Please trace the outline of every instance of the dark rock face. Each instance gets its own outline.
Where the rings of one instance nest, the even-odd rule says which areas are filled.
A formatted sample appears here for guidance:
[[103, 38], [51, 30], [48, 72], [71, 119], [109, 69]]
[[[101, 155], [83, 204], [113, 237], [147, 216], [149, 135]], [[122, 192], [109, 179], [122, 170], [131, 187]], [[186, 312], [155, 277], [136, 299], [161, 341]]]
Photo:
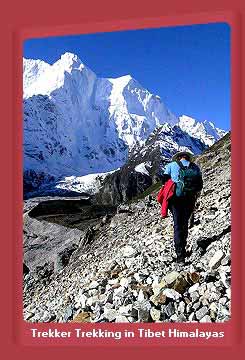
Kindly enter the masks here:
[[39, 187], [45, 183], [51, 184], [53, 183], [55, 179], [54, 177], [43, 172], [40, 172], [38, 173], [33, 170], [27, 170], [29, 171], [25, 171], [23, 175], [23, 190], [24, 194], [28, 194], [32, 192], [34, 192], [39, 189]]
[[115, 173], [108, 175], [104, 181], [103, 186], [100, 192], [96, 194], [93, 201], [96, 203], [109, 204], [117, 205], [121, 203], [132, 199], [140, 193], [147, 189], [152, 183], [151, 177], [145, 174], [134, 171], [133, 167], [124, 166], [124, 167]]
[[88, 205], [91, 205], [91, 201], [89, 199], [85, 199], [81, 198], [83, 199], [71, 199], [73, 200], [68, 199], [62, 200], [63, 199], [52, 200], [48, 200], [40, 202], [40, 203], [31, 210], [29, 212], [29, 216], [35, 218], [47, 215], [64, 214], [72, 214], [79, 213], [83, 212], [84, 208], [88, 209]]
[[24, 273], [24, 319], [33, 322], [47, 322], [52, 321], [65, 322], [78, 320], [88, 322], [223, 322], [230, 319], [231, 280], [230, 233], [231, 229], [230, 206], [230, 138], [229, 134], [196, 159], [203, 172], [204, 188], [198, 200], [192, 226], [189, 231], [188, 244], [189, 256], [185, 265], [175, 264], [175, 253], [173, 243], [173, 227], [171, 215], [165, 219], [160, 218], [160, 207], [156, 200], [156, 192], [142, 199], [118, 206], [114, 211], [109, 207], [105, 207], [103, 215], [101, 208], [96, 210], [89, 205], [84, 213], [82, 206], [77, 213], [64, 213], [33, 217], [29, 215], [31, 209], [36, 207], [41, 200], [35, 199], [28, 200], [25, 204], [24, 225], [24, 260], [30, 271]]

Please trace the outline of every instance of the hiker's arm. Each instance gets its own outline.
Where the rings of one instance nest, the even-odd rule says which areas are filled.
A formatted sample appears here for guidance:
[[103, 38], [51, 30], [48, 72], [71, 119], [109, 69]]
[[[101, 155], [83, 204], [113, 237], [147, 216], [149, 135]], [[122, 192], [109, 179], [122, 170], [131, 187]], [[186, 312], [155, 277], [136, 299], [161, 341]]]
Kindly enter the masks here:
[[170, 164], [167, 164], [164, 169], [164, 173], [162, 175], [162, 182], [163, 186], [170, 178], [171, 180], [171, 171]]
[[171, 180], [171, 176], [167, 174], [164, 173], [162, 176], [162, 179], [161, 179], [163, 186], [170, 178]]
[[160, 172], [157, 174], [157, 178], [159, 179], [159, 182], [160, 180], [163, 186], [166, 182], [167, 181], [171, 178], [171, 176], [167, 174], [161, 173]]
[[170, 170], [167, 164], [164, 169], [163, 171], [162, 169], [158, 172], [157, 176], [162, 183], [163, 186], [171, 177], [170, 174]]

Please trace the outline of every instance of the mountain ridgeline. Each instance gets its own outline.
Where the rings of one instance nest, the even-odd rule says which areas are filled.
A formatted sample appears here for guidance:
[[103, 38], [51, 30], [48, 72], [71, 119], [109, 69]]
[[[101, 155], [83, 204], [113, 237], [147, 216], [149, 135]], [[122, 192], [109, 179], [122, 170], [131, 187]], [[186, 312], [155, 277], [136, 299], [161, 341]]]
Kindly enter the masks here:
[[[118, 78], [99, 78], [74, 54], [66, 53], [52, 65], [40, 60], [23, 59], [24, 85], [23, 91], [24, 145], [24, 193], [26, 197], [38, 195], [80, 195], [84, 193], [97, 194], [95, 198], [111, 203], [117, 203], [131, 198], [155, 181], [155, 176], [159, 166], [169, 160], [177, 150], [188, 150], [195, 154], [200, 154], [208, 147], [225, 135], [225, 131], [219, 129], [210, 121], [199, 122], [188, 116], [177, 117], [165, 106], [160, 97], [151, 93], [129, 74]], [[88, 187], [88, 178], [83, 178], [93, 173], [94, 186]], [[108, 188], [113, 194], [108, 197]], [[106, 172], [113, 172], [106, 176]], [[130, 189], [128, 184], [132, 184]]]

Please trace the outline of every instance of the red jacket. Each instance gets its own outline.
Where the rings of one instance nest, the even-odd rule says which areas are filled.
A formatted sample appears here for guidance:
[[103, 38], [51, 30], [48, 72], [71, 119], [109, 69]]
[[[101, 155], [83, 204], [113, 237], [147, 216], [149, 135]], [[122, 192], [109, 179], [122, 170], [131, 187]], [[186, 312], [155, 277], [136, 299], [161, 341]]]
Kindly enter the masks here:
[[168, 207], [168, 203], [169, 199], [173, 196], [175, 189], [175, 184], [170, 178], [160, 190], [157, 197], [157, 201], [162, 205], [161, 212], [162, 217], [167, 217]]

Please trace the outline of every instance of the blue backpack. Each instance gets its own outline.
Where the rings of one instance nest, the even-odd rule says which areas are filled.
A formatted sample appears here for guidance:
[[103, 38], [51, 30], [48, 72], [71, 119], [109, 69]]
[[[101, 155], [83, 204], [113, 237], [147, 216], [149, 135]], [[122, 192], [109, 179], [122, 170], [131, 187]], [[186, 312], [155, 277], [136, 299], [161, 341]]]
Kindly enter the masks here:
[[191, 162], [188, 166], [184, 166], [181, 161], [177, 161], [177, 163], [180, 167], [179, 172], [178, 182], [176, 184], [176, 188], [175, 192], [177, 197], [188, 196], [193, 196], [198, 192], [202, 190], [203, 185], [202, 176], [199, 167], [195, 164]]

